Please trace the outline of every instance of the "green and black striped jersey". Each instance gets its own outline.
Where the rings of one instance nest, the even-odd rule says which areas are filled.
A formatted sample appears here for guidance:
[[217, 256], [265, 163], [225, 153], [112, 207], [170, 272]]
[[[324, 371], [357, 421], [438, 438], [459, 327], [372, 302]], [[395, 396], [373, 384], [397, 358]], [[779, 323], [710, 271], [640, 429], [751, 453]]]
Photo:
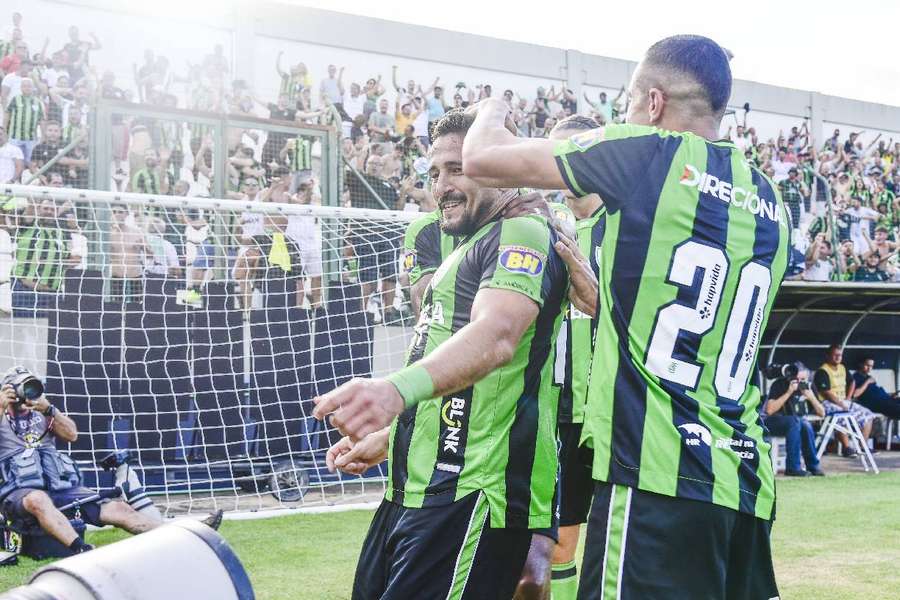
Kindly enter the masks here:
[[[561, 387], [558, 419], [560, 423], [582, 423], [587, 393], [593, 347], [594, 333], [596, 329], [597, 319], [578, 310], [574, 305], [570, 305], [566, 313], [564, 322], [556, 347], [557, 357], [556, 375], [557, 384]], [[589, 217], [576, 221], [577, 243], [583, 256], [588, 260], [593, 271], [599, 277], [599, 267], [602, 241], [606, 223], [605, 208], [601, 207]]]
[[467, 389], [445, 397], [424, 401], [400, 414], [391, 430], [387, 500], [413, 508], [445, 505], [482, 490], [489, 503], [492, 528], [543, 528], [551, 525], [557, 467], [556, 434], [557, 395], [553, 392], [553, 368], [554, 346], [566, 300], [568, 274], [553, 246], [556, 236], [543, 216], [527, 216], [490, 222], [474, 234], [464, 239], [437, 269], [424, 294], [421, 314], [408, 353], [409, 365], [426, 356], [470, 322], [475, 296], [482, 287], [516, 291], [536, 301], [540, 313], [523, 335], [512, 360]]
[[67, 255], [66, 244], [66, 235], [61, 229], [51, 226], [33, 225], [19, 231], [16, 240], [16, 263], [14, 274], [16, 278], [28, 280], [36, 284], [46, 285], [51, 290], [58, 290], [62, 282], [64, 267], [63, 262]]
[[599, 314], [583, 436], [594, 451], [593, 478], [661, 494], [710, 502], [764, 518], [773, 515], [774, 476], [759, 412], [760, 390], [749, 382], [768, 315], [785, 272], [789, 231], [783, 204], [773, 183], [746, 162], [741, 152], [730, 142], [712, 142], [695, 135], [632, 125], [610, 125], [603, 130], [587, 131], [557, 145], [558, 168], [575, 194], [599, 193], [607, 208], [607, 223], [602, 245]]
[[454, 249], [458, 240], [455, 236], [444, 233], [440, 226], [441, 211], [437, 209], [411, 222], [407, 228], [404, 239], [403, 269], [408, 275], [411, 286], [420, 280], [422, 276], [435, 271]]
[[7, 108], [8, 121], [7, 132], [10, 139], [21, 141], [35, 141], [37, 137], [37, 127], [44, 117], [43, 104], [37, 96], [25, 96], [21, 94], [11, 100]]
[[288, 167], [292, 171], [312, 170], [312, 156], [311, 152], [312, 146], [312, 140], [298, 136], [293, 140], [293, 144], [289, 151]]

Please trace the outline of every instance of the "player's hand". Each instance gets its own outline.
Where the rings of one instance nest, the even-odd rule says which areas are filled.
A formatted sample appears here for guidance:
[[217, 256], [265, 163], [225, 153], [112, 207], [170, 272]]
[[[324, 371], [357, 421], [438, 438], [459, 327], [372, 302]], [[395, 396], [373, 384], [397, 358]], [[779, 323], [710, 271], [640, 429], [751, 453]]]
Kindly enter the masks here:
[[789, 384], [788, 389], [788, 393], [793, 394], [798, 388], [799, 384], [798, 380], [792, 380]]
[[596, 316], [596, 311], [599, 288], [599, 283], [588, 261], [581, 253], [575, 241], [568, 237], [564, 233], [560, 232], [559, 238], [554, 247], [568, 268], [570, 279], [569, 298], [573, 305], [582, 312], [592, 317]]
[[524, 194], [519, 193], [518, 190], [512, 189], [503, 195], [511, 197], [504, 203], [501, 195], [501, 204], [505, 205], [501, 213], [503, 218], [513, 218], [526, 215], [537, 214], [547, 217], [549, 220], [553, 216], [547, 203], [539, 192], [531, 192]]
[[5, 412], [10, 404], [16, 403], [17, 397], [14, 389], [11, 385], [7, 384], [0, 388], [0, 411]]
[[326, 464], [329, 471], [333, 473], [337, 470], [350, 475], [361, 475], [370, 468], [375, 466], [386, 460], [388, 448], [389, 430], [385, 429], [368, 435], [355, 444], [349, 437], [344, 437], [331, 447], [326, 454]]
[[314, 399], [315, 407], [312, 415], [321, 421], [331, 414], [331, 424], [354, 441], [359, 441], [367, 435], [384, 428], [392, 422], [395, 417], [401, 413], [404, 407], [403, 399], [393, 384], [383, 379], [365, 379], [355, 378], [332, 391]]
[[494, 110], [506, 113], [504, 127], [516, 137], [518, 134], [518, 130], [508, 105], [503, 101], [498, 98], [487, 98], [472, 104], [464, 110], [465, 114], [475, 117], [481, 110]]

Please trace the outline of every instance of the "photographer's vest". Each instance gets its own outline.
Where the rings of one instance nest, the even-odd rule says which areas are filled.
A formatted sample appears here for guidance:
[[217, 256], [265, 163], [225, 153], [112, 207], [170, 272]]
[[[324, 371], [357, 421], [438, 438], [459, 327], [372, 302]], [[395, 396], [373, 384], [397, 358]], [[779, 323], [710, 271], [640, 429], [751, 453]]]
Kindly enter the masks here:
[[80, 479], [77, 468], [70, 457], [57, 451], [49, 422], [43, 415], [35, 411], [31, 411], [18, 417], [7, 414], [0, 415], [0, 501], [13, 490], [24, 488], [46, 489], [52, 491], [66, 490], [79, 485]]
[[828, 374], [830, 385], [829, 389], [835, 396], [842, 401], [846, 399], [847, 385], [847, 371], [843, 364], [832, 366], [827, 363], [823, 363], [820, 368], [823, 371]]

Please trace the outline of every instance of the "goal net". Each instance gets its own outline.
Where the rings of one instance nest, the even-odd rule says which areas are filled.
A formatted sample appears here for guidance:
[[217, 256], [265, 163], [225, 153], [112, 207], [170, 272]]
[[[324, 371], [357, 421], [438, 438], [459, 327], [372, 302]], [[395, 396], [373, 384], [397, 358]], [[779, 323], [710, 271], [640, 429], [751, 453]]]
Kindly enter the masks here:
[[49, 400], [76, 421], [80, 435], [68, 448], [90, 487], [113, 487], [113, 473], [98, 466], [108, 454], [128, 458], [163, 513], [209, 512], [211, 508], [250, 512], [283, 507], [309, 508], [376, 500], [385, 487], [383, 466], [357, 477], [330, 474], [325, 467], [325, 452], [339, 434], [311, 417], [313, 398], [354, 377], [378, 376], [401, 366], [413, 319], [398, 280], [403, 234], [413, 213], [18, 186], [0, 187], [4, 225], [0, 232], [0, 369], [23, 364], [43, 379]]

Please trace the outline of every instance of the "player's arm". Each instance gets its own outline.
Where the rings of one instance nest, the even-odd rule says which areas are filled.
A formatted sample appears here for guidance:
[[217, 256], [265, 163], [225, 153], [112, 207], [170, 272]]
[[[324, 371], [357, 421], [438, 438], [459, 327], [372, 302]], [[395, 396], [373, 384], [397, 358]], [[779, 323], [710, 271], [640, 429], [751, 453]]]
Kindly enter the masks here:
[[418, 318], [422, 297], [434, 273], [442, 262], [440, 228], [437, 221], [429, 221], [422, 227], [423, 221], [415, 221], [408, 227], [404, 241], [405, 254], [404, 259], [404, 268], [408, 276], [411, 288], [411, 301], [416, 318]]
[[567, 187], [558, 168], [554, 154], [555, 142], [546, 139], [518, 138], [514, 135], [515, 127], [511, 120], [508, 106], [502, 100], [489, 98], [468, 109], [477, 115], [464, 140], [462, 154], [463, 170], [466, 175], [486, 187], [512, 188], [524, 186], [543, 189], [562, 189]]
[[355, 379], [326, 394], [315, 399], [314, 417], [321, 420], [331, 413], [331, 423], [355, 442], [385, 427], [408, 406], [412, 406], [423, 400], [447, 395], [468, 387], [511, 360], [522, 335], [537, 317], [539, 306], [526, 295], [506, 289], [483, 288], [475, 295], [470, 322], [425, 358], [414, 365], [392, 375], [390, 379]]
[[415, 317], [418, 318], [421, 308], [421, 303], [426, 289], [434, 274], [433, 271], [422, 275], [412, 284], [410, 288], [411, 302]]

